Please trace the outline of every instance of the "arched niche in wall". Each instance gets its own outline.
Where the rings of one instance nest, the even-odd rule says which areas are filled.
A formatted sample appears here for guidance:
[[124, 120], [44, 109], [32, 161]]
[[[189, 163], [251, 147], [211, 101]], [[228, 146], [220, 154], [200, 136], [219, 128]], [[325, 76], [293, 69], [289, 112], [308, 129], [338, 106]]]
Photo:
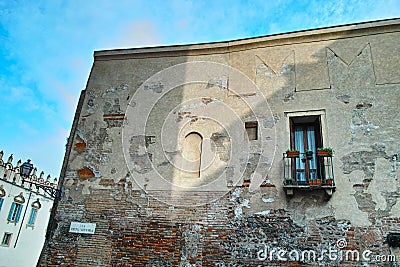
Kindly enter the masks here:
[[182, 144], [182, 155], [184, 159], [183, 169], [185, 173], [185, 177], [194, 177], [199, 178], [200, 176], [201, 158], [203, 138], [199, 133], [195, 132], [191, 132], [186, 135], [184, 140]]

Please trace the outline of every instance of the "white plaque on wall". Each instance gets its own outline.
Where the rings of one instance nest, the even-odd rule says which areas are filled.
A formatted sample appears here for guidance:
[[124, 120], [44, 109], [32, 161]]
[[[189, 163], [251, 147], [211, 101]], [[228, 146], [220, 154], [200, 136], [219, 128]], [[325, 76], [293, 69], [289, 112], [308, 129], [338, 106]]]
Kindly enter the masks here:
[[75, 222], [71, 222], [69, 232], [74, 233], [75, 233], [94, 234], [95, 232], [96, 224], [94, 223], [87, 223]]

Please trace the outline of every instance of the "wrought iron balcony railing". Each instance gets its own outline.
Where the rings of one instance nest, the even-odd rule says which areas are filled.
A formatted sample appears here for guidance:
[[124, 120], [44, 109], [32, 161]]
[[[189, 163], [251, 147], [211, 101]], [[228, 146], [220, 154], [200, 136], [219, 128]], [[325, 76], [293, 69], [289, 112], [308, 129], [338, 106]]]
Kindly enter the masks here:
[[326, 192], [330, 195], [335, 187], [335, 184], [333, 168], [333, 156], [319, 152], [315, 153], [310, 151], [305, 153], [284, 153], [283, 156], [283, 178], [284, 188], [287, 194], [293, 194], [293, 190], [300, 189], [329, 189], [331, 190]]

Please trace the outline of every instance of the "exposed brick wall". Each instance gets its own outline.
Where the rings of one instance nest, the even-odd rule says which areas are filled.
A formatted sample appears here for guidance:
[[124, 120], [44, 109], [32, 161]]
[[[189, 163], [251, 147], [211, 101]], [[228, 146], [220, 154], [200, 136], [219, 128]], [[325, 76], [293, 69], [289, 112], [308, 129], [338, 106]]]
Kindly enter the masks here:
[[[273, 210], [267, 215], [258, 215], [234, 214], [239, 200], [233, 198], [231, 193], [208, 205], [190, 208], [173, 207], [163, 203], [152, 197], [144, 196], [142, 191], [133, 191], [118, 201], [113, 198], [111, 190], [93, 190], [89, 198], [87, 197], [84, 204], [74, 204], [60, 203], [59, 208], [58, 227], [47, 249], [47, 257], [40, 266], [266, 266], [305, 266], [304, 262], [269, 260], [262, 261], [257, 258], [257, 253], [266, 245], [272, 248], [301, 251], [312, 250], [321, 253], [322, 249], [335, 248], [337, 240], [343, 238], [348, 242], [344, 250], [371, 250], [373, 254], [386, 255], [390, 254], [383, 238], [392, 230], [400, 227], [400, 218], [386, 218], [368, 227], [354, 227], [347, 221], [339, 221], [331, 217], [314, 220], [307, 225], [300, 225], [292, 221], [290, 214], [284, 210]], [[74, 220], [96, 222], [96, 233], [91, 235], [68, 233], [69, 222]], [[317, 266], [321, 263], [325, 266], [366, 266], [351, 260], [347, 261], [341, 260], [332, 261], [326, 258], [318, 262], [308, 262], [308, 266]], [[249, 196], [247, 189], [242, 189], [240, 197], [245, 198]], [[369, 266], [385, 266], [380, 263], [368, 262]], [[161, 195], [166, 192], [153, 192]]]

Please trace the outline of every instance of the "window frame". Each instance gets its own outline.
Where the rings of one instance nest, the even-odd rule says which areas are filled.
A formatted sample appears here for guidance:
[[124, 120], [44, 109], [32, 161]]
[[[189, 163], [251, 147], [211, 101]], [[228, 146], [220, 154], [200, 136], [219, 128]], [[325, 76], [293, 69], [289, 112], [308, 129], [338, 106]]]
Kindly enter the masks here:
[[316, 116], [320, 116], [321, 140], [322, 139], [323, 144], [325, 147], [329, 147], [329, 139], [327, 131], [326, 122], [326, 113], [324, 109], [322, 110], [298, 111], [285, 112], [284, 114], [286, 118], [286, 133], [287, 135], [285, 139], [286, 140], [286, 146], [285, 150], [291, 147], [291, 137], [290, 120], [294, 117], [299, 117]]
[[[250, 141], [254, 141], [259, 139], [258, 137], [259, 133], [258, 126], [258, 121], [247, 121], [249, 122], [245, 122], [245, 131], [247, 135], [248, 140]], [[253, 130], [251, 129], [255, 129], [255, 138], [249, 138], [251, 137], [248, 130]]]
[[[300, 153], [304, 153], [308, 150], [312, 150], [313, 145], [309, 144], [309, 128], [312, 128], [313, 133], [314, 137], [314, 143], [313, 160], [306, 160], [301, 164], [299, 161], [303, 159], [296, 159], [295, 166], [294, 164], [296, 174], [300, 173], [304, 173], [304, 178], [307, 184], [311, 180], [318, 179], [318, 175], [321, 171], [323, 169], [321, 165], [323, 163], [320, 159], [316, 157], [316, 149], [319, 147], [323, 147], [323, 143], [321, 131], [321, 120], [320, 116], [316, 115], [311, 116], [291, 117], [290, 121], [291, 148], [292, 150], [296, 149], [296, 143], [300, 141], [296, 141], [296, 132], [300, 127], [300, 132], [302, 135], [300, 143], [303, 143], [304, 151], [300, 151]], [[299, 168], [302, 165], [305, 168]], [[311, 174], [314, 173], [314, 175]], [[311, 178], [314, 177], [314, 179]]]
[[[296, 126], [300, 126], [304, 129], [302, 129], [304, 135], [303, 137], [304, 149], [306, 150], [310, 149], [310, 147], [308, 143], [308, 139], [306, 135], [307, 130], [306, 128], [311, 126], [314, 127], [315, 139], [315, 144], [316, 148], [320, 147], [324, 147], [323, 146], [324, 141], [322, 137], [321, 121], [321, 117], [317, 115], [313, 115], [311, 116], [291, 117], [289, 121], [290, 125], [290, 146], [291, 150], [295, 150], [295, 130]], [[313, 122], [298, 122], [298, 120], [302, 120], [299, 118], [312, 118], [310, 117], [315, 117], [315, 121]]]
[[11, 206], [9, 212], [7, 219], [8, 222], [18, 223], [22, 212], [23, 206], [23, 204], [22, 203], [18, 203], [14, 201]]
[[[319, 143], [316, 142], [316, 150], [319, 146], [324, 147], [322, 146], [329, 147], [329, 140], [326, 128], [326, 117], [325, 110], [311, 110], [309, 111], [301, 111], [285, 112], [286, 122], [286, 132], [287, 136], [285, 140], [286, 140], [287, 148], [291, 149], [295, 149], [294, 136], [294, 130], [295, 126], [293, 122], [297, 120], [298, 121], [304, 119], [308, 117], [319, 117]], [[310, 164], [306, 161], [304, 170], [306, 173], [305, 175], [306, 183], [308, 183], [311, 176], [308, 164]], [[317, 177], [323, 175], [318, 172], [322, 171], [321, 164], [324, 162], [320, 162], [320, 159], [316, 158], [316, 167]], [[292, 177], [294, 177], [298, 170], [297, 169], [296, 163], [294, 160], [292, 167]], [[302, 125], [315, 125], [315, 123], [299, 122], [295, 124]]]
[[[182, 148], [182, 155], [187, 152], [190, 151], [194, 152], [192, 151], [198, 152], [198, 159], [192, 159], [194, 160], [189, 159], [185, 159], [186, 162], [188, 162], [191, 168], [195, 166], [195, 170], [184, 170], [185, 176], [185, 178], [200, 178], [201, 176], [202, 152], [203, 154], [203, 137], [199, 132], [195, 131], [190, 131], [192, 132], [187, 133], [184, 138]], [[198, 143], [192, 144], [191, 142], [194, 141], [198, 141]], [[195, 136], [195, 140], [190, 140], [194, 138]]]
[[[1, 246], [6, 247], [10, 247], [12, 237], [13, 233], [9, 232], [5, 232], [3, 235], [2, 241], [1, 242]], [[6, 244], [4, 241], [6, 240], [6, 239], [6, 237], [8, 237], [7, 240]]]
[[27, 224], [28, 227], [32, 227], [32, 229], [35, 225], [37, 217], [38, 211], [39, 211], [38, 208], [32, 207], [31, 210]]

